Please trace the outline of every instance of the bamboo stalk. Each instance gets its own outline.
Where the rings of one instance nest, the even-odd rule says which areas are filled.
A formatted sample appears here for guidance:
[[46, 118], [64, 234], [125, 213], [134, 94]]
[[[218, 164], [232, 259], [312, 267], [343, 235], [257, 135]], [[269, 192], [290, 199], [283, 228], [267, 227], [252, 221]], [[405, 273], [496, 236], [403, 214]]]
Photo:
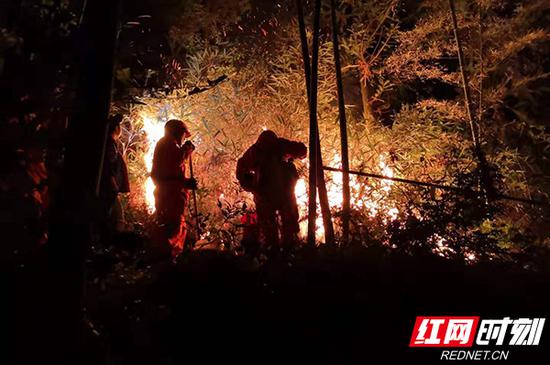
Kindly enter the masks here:
[[[310, 116], [309, 135], [309, 184], [308, 207], [308, 226], [307, 243], [312, 246], [315, 245], [315, 224], [317, 215], [316, 210], [316, 176], [315, 172], [316, 160], [316, 153], [317, 147], [315, 142], [315, 128], [312, 123], [311, 102], [311, 77], [310, 62], [305, 27], [303, 10], [301, 0], [297, 0], [299, 26], [300, 30], [302, 53], [304, 66], [308, 103]], [[317, 30], [314, 34], [314, 43], [318, 43], [315, 38], [319, 36]]]
[[467, 112], [474, 147], [477, 151], [479, 148], [479, 143], [477, 130], [476, 125], [473, 118], [471, 103], [471, 99], [468, 80], [465, 70], [464, 58], [461, 41], [459, 36], [458, 29], [454, 0], [449, 0], [453, 30], [456, 44], [460, 70], [462, 80], [465, 99], [465, 104]]
[[475, 155], [478, 159], [480, 171], [480, 188], [484, 191], [486, 198], [486, 205], [491, 200], [497, 197], [497, 193], [494, 188], [492, 178], [487, 160], [481, 148], [480, 141], [479, 124], [476, 124], [473, 118], [472, 105], [467, 75], [466, 75], [464, 58], [461, 41], [459, 35], [454, 0], [449, 0], [453, 28], [459, 61], [460, 70], [462, 78], [463, 87], [465, 98], [465, 103], [473, 141]]
[[[317, 71], [318, 49], [319, 26], [320, 10], [320, 1], [316, 2], [314, 21], [313, 57], [311, 61], [315, 67], [310, 67], [310, 60], [307, 42], [303, 10], [301, 0], [297, 0], [298, 17], [301, 45], [308, 102], [310, 113], [310, 152], [309, 184], [308, 219], [308, 244], [315, 245], [315, 232], [316, 228], [315, 223], [317, 215], [316, 210], [316, 189], [319, 188], [319, 198], [325, 233], [325, 241], [328, 245], [334, 243], [334, 232], [324, 174], [317, 120], [316, 106], [317, 96]], [[315, 83], [315, 105], [312, 114], [313, 83]], [[312, 129], [312, 118], [314, 118], [314, 123]], [[314, 68], [315, 76], [311, 73]]]
[[330, 209], [330, 203], [328, 199], [328, 193], [325, 180], [324, 173], [322, 155], [321, 151], [319, 134], [317, 129], [317, 135], [316, 139], [317, 147], [317, 164], [316, 168], [317, 176], [317, 185], [322, 216], [325, 236], [325, 244], [331, 245], [335, 243], [334, 230], [332, 222], [332, 215]]
[[479, 88], [478, 125], [478, 138], [480, 139], [483, 115], [483, 90], [484, 64], [483, 49], [484, 51], [483, 34], [483, 5], [480, 5], [478, 26], [479, 28], [479, 59], [480, 65]]
[[332, 32], [333, 48], [337, 87], [339, 116], [340, 135], [341, 147], [341, 157], [343, 173], [343, 189], [342, 232], [342, 240], [345, 245], [349, 242], [350, 199], [349, 161], [348, 150], [347, 123], [346, 119], [345, 104], [343, 88], [341, 67], [338, 34], [338, 26], [336, 16], [336, 7], [335, 0], [331, 0], [331, 14]]

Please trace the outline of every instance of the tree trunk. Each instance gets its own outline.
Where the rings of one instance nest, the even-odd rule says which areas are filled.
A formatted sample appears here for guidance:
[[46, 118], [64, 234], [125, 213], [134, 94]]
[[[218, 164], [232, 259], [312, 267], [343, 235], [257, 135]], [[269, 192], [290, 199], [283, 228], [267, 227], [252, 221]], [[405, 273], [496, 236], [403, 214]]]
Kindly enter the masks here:
[[73, 113], [67, 131], [64, 162], [59, 192], [53, 205], [50, 226], [50, 240], [48, 244], [48, 261], [52, 287], [48, 300], [51, 328], [45, 328], [45, 338], [49, 345], [47, 356], [52, 356], [56, 363], [79, 363], [76, 360], [82, 323], [82, 305], [84, 282], [84, 262], [86, 253], [90, 246], [92, 226], [98, 215], [98, 203], [96, 198], [95, 189], [104, 140], [105, 129], [110, 107], [114, 57], [118, 28], [119, 0], [95, 0], [87, 3], [81, 26], [76, 37], [75, 48], [78, 53], [77, 60], [77, 89]]

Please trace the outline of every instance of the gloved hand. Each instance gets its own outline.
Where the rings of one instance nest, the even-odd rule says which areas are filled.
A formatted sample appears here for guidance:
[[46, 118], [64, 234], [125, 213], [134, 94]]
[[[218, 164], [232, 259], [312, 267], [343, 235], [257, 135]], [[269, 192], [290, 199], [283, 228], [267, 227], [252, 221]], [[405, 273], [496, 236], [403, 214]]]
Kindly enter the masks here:
[[194, 190], [195, 190], [198, 188], [198, 184], [196, 179], [192, 178], [191, 178], [184, 180], [184, 185], [185, 189]]
[[182, 148], [187, 152], [193, 152], [195, 149], [195, 145], [189, 140], [188, 140], [183, 144]]
[[256, 187], [255, 180], [255, 174], [251, 173], [245, 173], [247, 174], [243, 174], [243, 175], [239, 181], [241, 186], [245, 191], [250, 192], [254, 192]]

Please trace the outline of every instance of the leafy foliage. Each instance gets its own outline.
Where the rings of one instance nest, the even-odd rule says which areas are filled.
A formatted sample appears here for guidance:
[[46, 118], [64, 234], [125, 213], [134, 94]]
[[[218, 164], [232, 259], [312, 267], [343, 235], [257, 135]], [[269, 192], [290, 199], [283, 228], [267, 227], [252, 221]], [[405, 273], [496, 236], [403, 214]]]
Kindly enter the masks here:
[[[356, 170], [380, 173], [380, 157], [400, 177], [475, 189], [478, 164], [472, 150], [448, 8], [441, 2], [427, 1], [414, 5], [395, 2], [364, 2], [344, 1], [338, 10], [341, 38], [351, 165]], [[221, 193], [229, 206], [250, 205], [250, 196], [240, 191], [233, 176], [236, 160], [255, 139], [263, 127], [272, 129], [282, 136], [306, 141], [308, 114], [300, 46], [296, 20], [291, 16], [272, 30], [270, 51], [257, 50], [241, 39], [225, 37], [219, 32], [204, 39], [174, 26], [171, 35], [178, 44], [187, 44], [189, 50], [180, 74], [180, 88], [167, 95], [157, 94], [140, 99], [147, 105], [137, 107], [136, 115], [158, 115], [162, 112], [188, 120], [199, 146], [197, 151], [200, 209], [207, 217], [208, 232], [228, 221], [238, 216], [221, 212], [217, 204]], [[504, 194], [544, 197], [547, 191], [538, 176], [543, 176], [547, 136], [537, 111], [546, 92], [540, 83], [547, 77], [542, 67], [547, 50], [548, 32], [532, 28], [541, 24], [546, 8], [542, 1], [516, 6], [506, 1], [491, 1], [458, 8], [459, 27], [466, 54], [470, 86], [481, 98], [474, 107], [479, 110], [485, 151], [490, 165], [498, 167], [499, 187]], [[362, 207], [354, 212], [356, 241], [403, 242], [403, 228], [410, 236], [419, 235], [413, 241], [433, 247], [435, 237], [442, 237], [454, 253], [481, 252], [481, 247], [511, 247], [509, 235], [493, 228], [506, 226], [505, 231], [525, 232], [532, 223], [544, 218], [538, 209], [499, 201], [487, 216], [479, 216], [469, 208], [478, 197], [465, 198], [435, 190], [393, 183], [390, 193], [381, 194], [384, 182], [354, 177], [354, 193], [358, 200], [370, 200], [384, 207], [373, 215]], [[320, 45], [318, 110], [324, 165], [338, 166], [340, 145], [332, 44], [328, 33], [323, 30]], [[221, 75], [228, 75], [230, 80], [202, 94], [185, 97], [191, 87], [207, 84]], [[394, 207], [399, 213], [396, 220], [388, 220], [387, 212]], [[484, 18], [480, 34], [480, 10]], [[491, 234], [479, 233], [491, 226]], [[533, 141], [532, 147], [526, 147], [525, 140]], [[326, 173], [330, 182], [337, 177]], [[483, 93], [479, 87], [479, 80], [483, 80]], [[303, 172], [307, 165], [301, 164], [298, 169]], [[477, 241], [490, 243], [472, 246]]]

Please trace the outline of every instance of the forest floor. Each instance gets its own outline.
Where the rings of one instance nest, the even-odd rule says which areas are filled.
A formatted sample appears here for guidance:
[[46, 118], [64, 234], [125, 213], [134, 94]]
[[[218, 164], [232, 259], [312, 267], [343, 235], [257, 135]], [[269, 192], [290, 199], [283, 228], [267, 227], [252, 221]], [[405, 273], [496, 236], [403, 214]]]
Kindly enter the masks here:
[[[84, 339], [81, 364], [174, 364], [214, 362], [239, 363], [306, 363], [355, 364], [414, 361], [424, 363], [440, 363], [441, 349], [408, 348], [416, 315], [475, 315], [487, 319], [548, 317], [550, 310], [550, 273], [532, 272], [504, 263], [488, 263], [465, 266], [433, 255], [414, 257], [387, 253], [375, 248], [354, 247], [340, 250], [324, 247], [316, 250], [299, 250], [289, 259], [272, 261], [259, 265], [256, 260], [222, 251], [200, 250], [188, 253], [176, 263], [148, 260], [144, 250], [111, 249], [95, 253], [87, 263], [87, 283], [85, 293]], [[537, 364], [550, 354], [548, 334], [543, 332], [541, 347], [491, 348], [511, 350], [507, 363]]]

